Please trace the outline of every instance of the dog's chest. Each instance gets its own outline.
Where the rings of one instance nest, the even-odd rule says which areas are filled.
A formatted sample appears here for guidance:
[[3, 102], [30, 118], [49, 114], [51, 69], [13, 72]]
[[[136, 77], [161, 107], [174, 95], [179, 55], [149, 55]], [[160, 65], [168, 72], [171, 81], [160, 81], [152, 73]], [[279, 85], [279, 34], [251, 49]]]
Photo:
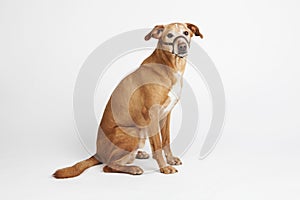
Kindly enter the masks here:
[[179, 72], [175, 72], [177, 73], [174, 73], [175, 81], [170, 90], [168, 94], [168, 97], [164, 104], [162, 108], [162, 118], [166, 116], [173, 108], [179, 100], [181, 95], [182, 87], [182, 82], [183, 74]]

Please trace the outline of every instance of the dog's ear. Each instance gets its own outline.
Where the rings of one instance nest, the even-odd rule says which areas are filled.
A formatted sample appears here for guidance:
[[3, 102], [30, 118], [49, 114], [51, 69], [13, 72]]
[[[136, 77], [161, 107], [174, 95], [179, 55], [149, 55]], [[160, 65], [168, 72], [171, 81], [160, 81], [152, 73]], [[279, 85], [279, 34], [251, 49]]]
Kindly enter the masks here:
[[162, 36], [162, 33], [164, 29], [164, 26], [162, 25], [156, 25], [152, 30], [151, 32], [146, 35], [144, 39], [147, 41], [152, 37], [158, 39]]
[[193, 32], [195, 36], [201, 36], [199, 37], [203, 39], [203, 35], [200, 33], [199, 28], [195, 25], [190, 23], [186, 23], [187, 27]]

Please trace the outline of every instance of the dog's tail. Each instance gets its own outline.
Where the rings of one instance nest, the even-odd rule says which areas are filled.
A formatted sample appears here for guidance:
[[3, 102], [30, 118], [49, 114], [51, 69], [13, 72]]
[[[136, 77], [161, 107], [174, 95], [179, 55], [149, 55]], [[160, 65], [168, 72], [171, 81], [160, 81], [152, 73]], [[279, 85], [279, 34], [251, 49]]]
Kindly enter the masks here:
[[70, 178], [75, 177], [79, 175], [85, 170], [95, 165], [101, 164], [103, 164], [94, 157], [96, 156], [93, 156], [76, 164], [70, 167], [62, 168], [63, 169], [58, 169], [53, 175], [53, 177], [60, 179], [65, 178]]

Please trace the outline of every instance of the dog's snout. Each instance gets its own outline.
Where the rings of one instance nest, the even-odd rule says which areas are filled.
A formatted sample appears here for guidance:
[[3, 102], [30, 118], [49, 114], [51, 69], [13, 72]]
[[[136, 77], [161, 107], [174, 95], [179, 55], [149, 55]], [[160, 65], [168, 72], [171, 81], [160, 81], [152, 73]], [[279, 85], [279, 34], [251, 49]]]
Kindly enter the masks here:
[[186, 43], [179, 43], [178, 46], [179, 51], [182, 51], [183, 52], [187, 50], [187, 46]]

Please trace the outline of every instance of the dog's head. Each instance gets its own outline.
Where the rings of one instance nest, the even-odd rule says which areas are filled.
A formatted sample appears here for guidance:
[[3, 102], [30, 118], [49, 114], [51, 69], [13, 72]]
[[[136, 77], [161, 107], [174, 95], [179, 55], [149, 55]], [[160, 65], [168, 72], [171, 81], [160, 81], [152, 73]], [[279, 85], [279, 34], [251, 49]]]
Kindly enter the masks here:
[[146, 41], [150, 39], [150, 38], [154, 38], [159, 40], [158, 44], [158, 48], [168, 51], [179, 56], [180, 57], [184, 57], [188, 55], [189, 46], [190, 46], [191, 37], [194, 35], [203, 38], [203, 36], [200, 32], [198, 27], [192, 24], [188, 23], [171, 23], [173, 24], [163, 25], [158, 25], [153, 28], [151, 32], [146, 35], [145, 38]]

